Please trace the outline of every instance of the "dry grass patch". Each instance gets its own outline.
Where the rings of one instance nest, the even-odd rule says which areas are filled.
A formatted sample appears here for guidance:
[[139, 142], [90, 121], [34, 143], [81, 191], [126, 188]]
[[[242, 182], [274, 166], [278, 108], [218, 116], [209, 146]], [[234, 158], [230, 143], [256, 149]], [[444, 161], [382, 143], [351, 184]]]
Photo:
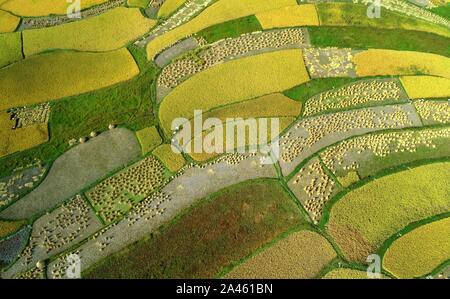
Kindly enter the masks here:
[[37, 124], [21, 128], [13, 129], [11, 128], [15, 125], [15, 121], [10, 120], [10, 114], [4, 111], [0, 113], [0, 157], [2, 157], [16, 152], [25, 150], [33, 147], [48, 141], [49, 137], [48, 132], [47, 123]]
[[223, 23], [227, 21], [255, 14], [260, 12], [296, 4], [296, 0], [279, 0], [275, 1], [271, 0], [220, 0], [215, 3], [206, 9], [196, 17], [190, 21], [158, 37], [150, 42], [147, 46], [147, 55], [148, 59], [153, 59], [159, 52], [173, 44], [179, 40], [213, 25]]
[[268, 29], [285, 27], [308, 26], [319, 26], [319, 21], [315, 5], [311, 4], [306, 4], [304, 5], [299, 5], [283, 7], [281, 8], [263, 12], [256, 14], [256, 16], [261, 25], [264, 29]]
[[172, 172], [176, 172], [182, 168], [185, 164], [186, 162], [184, 158], [181, 154], [176, 153], [172, 150], [171, 145], [167, 144], [163, 144], [157, 148], [153, 151], [153, 155], [154, 155], [163, 162], [164, 165]]
[[226, 275], [227, 278], [238, 279], [275, 279], [312, 278], [318, 275], [321, 269], [336, 257], [336, 253], [328, 241], [320, 235], [311, 231], [301, 231], [293, 233], [272, 246], [241, 264]]
[[22, 226], [26, 224], [26, 221], [6, 221], [0, 220], [0, 239], [9, 235], [19, 230]]
[[24, 46], [24, 52], [26, 56], [32, 55], [38, 53], [51, 49], [71, 49], [83, 51], [96, 51], [94, 52], [108, 51], [120, 48], [144, 34], [155, 25], [156, 21], [145, 18], [137, 8], [132, 8], [118, 7], [100, 15], [78, 21], [46, 28], [31, 30], [26, 30], [23, 32]]
[[[40, 1], [32, 0], [10, 0], [4, 2], [1, 6], [2, 9], [9, 11], [16, 15], [27, 17], [39, 16], [58, 15], [67, 15], [67, 8], [72, 4], [65, 0], [38, 0]], [[109, 0], [82, 0], [80, 2], [82, 10], [93, 6], [107, 2]]]
[[450, 162], [426, 165], [386, 176], [369, 183], [344, 195], [331, 209], [327, 229], [348, 259], [352, 261], [365, 261], [368, 255], [373, 252], [390, 236], [410, 223], [439, 214], [450, 211], [450, 203], [448, 199], [448, 187], [450, 183]]
[[446, 97], [450, 97], [450, 79], [446, 78], [437, 77], [429, 76], [402, 76], [400, 80], [408, 95], [411, 99], [434, 98]]
[[141, 146], [143, 156], [144, 155], [148, 153], [163, 142], [160, 135], [156, 128], [157, 127], [149, 127], [138, 131], [136, 133], [137, 138]]
[[303, 60], [301, 50], [295, 49], [262, 54], [220, 64], [194, 76], [183, 82], [168, 95], [161, 104], [159, 114], [162, 126], [165, 132], [169, 134], [171, 125], [173, 119], [181, 117], [189, 119], [193, 117], [195, 109], [206, 111], [218, 106], [230, 104], [247, 99], [255, 98], [263, 95], [286, 90], [309, 80]]
[[139, 70], [133, 58], [126, 48], [111, 52], [100, 53], [58, 52], [52, 52], [38, 55], [14, 64], [0, 70], [0, 89], [5, 100], [0, 103], [0, 110], [49, 101], [102, 88], [130, 79], [138, 74]]
[[391, 75], [430, 75], [450, 78], [450, 58], [434, 54], [408, 51], [399, 51], [379, 49], [369, 49], [369, 50], [358, 53], [354, 56], [352, 61], [355, 63], [357, 75], [363, 77], [368, 76]]
[[420, 277], [430, 273], [440, 265], [450, 259], [450, 218], [446, 218], [419, 227], [409, 232], [393, 242], [386, 252], [383, 258], [383, 267], [392, 274], [399, 278], [407, 278]]
[[11, 14], [11, 13], [1, 10], [0, 11], [0, 33], [2, 33], [13, 32], [18, 26], [20, 22], [20, 18]]

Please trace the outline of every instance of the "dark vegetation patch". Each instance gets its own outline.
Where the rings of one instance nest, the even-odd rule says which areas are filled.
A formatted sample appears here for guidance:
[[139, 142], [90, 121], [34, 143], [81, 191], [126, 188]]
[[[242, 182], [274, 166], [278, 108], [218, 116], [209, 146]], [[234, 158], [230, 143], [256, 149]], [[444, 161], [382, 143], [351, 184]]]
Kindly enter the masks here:
[[225, 38], [234, 38], [238, 37], [243, 34], [263, 30], [255, 15], [245, 17], [229, 21], [209, 27], [197, 33], [197, 36], [205, 38], [209, 44]]

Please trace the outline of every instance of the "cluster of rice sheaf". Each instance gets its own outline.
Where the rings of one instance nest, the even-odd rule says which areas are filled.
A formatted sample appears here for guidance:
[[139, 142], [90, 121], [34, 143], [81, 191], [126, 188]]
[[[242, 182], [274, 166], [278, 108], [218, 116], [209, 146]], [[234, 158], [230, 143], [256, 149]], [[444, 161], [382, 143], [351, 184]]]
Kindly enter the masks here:
[[24, 107], [12, 109], [10, 112], [11, 119], [16, 121], [15, 128], [20, 128], [48, 122], [50, 114], [50, 103], [46, 103], [37, 106], [31, 107]]
[[345, 155], [350, 151], [356, 151], [359, 155], [364, 151], [369, 150], [377, 157], [385, 157], [393, 153], [407, 152], [412, 153], [416, 152], [419, 146], [424, 146], [432, 148], [436, 147], [433, 141], [437, 139], [446, 138], [450, 138], [450, 128], [442, 128], [444, 129], [434, 130], [430, 129], [417, 131], [418, 132], [410, 131], [394, 132], [361, 136], [350, 140], [346, 140], [339, 144], [328, 149], [321, 154], [322, 159], [326, 165], [331, 171], [336, 172], [338, 167], [347, 170], [357, 170], [360, 166], [356, 162], [343, 167]]
[[[160, 161], [152, 156], [150, 156], [120, 173], [103, 181], [86, 194], [102, 218], [107, 222], [112, 222], [120, 218], [130, 208], [134, 205], [134, 202], [144, 199], [157, 189], [164, 182], [164, 167]], [[129, 207], [124, 210], [124, 206]]]
[[353, 54], [351, 49], [341, 48], [308, 48], [303, 51], [305, 63], [312, 78], [340, 77], [345, 77], [352, 76], [355, 72], [355, 67], [352, 61]]
[[290, 132], [283, 136], [280, 143], [282, 152], [281, 160], [285, 162], [292, 162], [305, 148], [310, 147], [326, 136], [333, 133], [340, 132], [346, 132], [354, 129], [363, 128], [372, 128], [385, 129], [401, 127], [413, 124], [408, 117], [408, 112], [403, 111], [400, 107], [395, 107], [394, 112], [389, 112], [381, 111], [380, 114], [368, 109], [347, 112], [344, 118], [340, 113], [324, 115], [307, 119], [296, 124], [295, 129], [303, 129], [307, 131], [307, 136], [295, 136], [294, 138]]
[[183, 79], [224, 61], [238, 56], [244, 55], [250, 52], [270, 48], [280, 48], [292, 45], [301, 45], [305, 44], [305, 36], [303, 29], [297, 28], [291, 29], [279, 30], [250, 34], [246, 34], [236, 38], [223, 40], [216, 43], [207, 48], [202, 50], [198, 53], [191, 53], [185, 57], [181, 58], [164, 68], [158, 80], [158, 85], [170, 88], [174, 88], [183, 81]]
[[326, 110], [341, 109], [356, 106], [371, 102], [380, 102], [390, 100], [400, 100], [402, 94], [402, 90], [398, 82], [394, 81], [380, 80], [371, 80], [369, 81], [358, 82], [338, 89], [325, 92], [313, 97], [306, 102], [304, 113], [305, 116], [316, 114]]
[[414, 104], [419, 114], [422, 119], [434, 121], [440, 123], [450, 123], [450, 101], [433, 101], [419, 100]]

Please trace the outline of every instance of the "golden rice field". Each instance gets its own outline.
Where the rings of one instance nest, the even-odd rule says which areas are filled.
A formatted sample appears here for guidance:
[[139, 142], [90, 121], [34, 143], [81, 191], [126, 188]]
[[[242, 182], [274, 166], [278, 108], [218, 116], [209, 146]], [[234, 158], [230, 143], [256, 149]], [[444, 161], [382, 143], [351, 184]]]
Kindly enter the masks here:
[[155, 149], [152, 154], [157, 157], [171, 172], [176, 172], [182, 168], [185, 164], [186, 162], [183, 156], [180, 154], [175, 153], [172, 149], [170, 144], [163, 144]]
[[20, 33], [15, 31], [14, 33], [10, 33], [0, 34], [0, 68], [14, 62], [22, 59], [21, 46], [22, 45]]
[[13, 32], [18, 26], [20, 22], [20, 18], [8, 12], [1, 10], [0, 11], [0, 33], [2, 33]]
[[437, 76], [448, 78], [450, 78], [450, 58], [434, 54], [408, 51], [399, 51], [379, 49], [369, 49], [369, 50], [358, 53], [351, 59], [356, 66], [356, 71], [357, 75], [363, 77], [368, 76], [391, 75], [412, 75], [419, 74]]
[[264, 29], [280, 28], [285, 27], [308, 26], [319, 26], [319, 21], [315, 5], [311, 4], [301, 5], [289, 6], [263, 12], [256, 14], [258, 20], [263, 28]]
[[5, 101], [0, 102], [0, 110], [21, 106], [45, 102], [106, 87], [129, 79], [137, 75], [139, 70], [133, 58], [126, 48], [114, 51], [102, 53], [87, 53], [62, 51], [52, 52], [34, 56], [0, 70], [0, 89], [4, 93]]
[[161, 18], [166, 18], [169, 16], [182, 6], [187, 0], [166, 0], [162, 5], [159, 10], [158, 13], [158, 17]]
[[441, 26], [412, 17], [392, 12], [387, 10], [382, 7], [381, 14], [384, 17], [378, 18], [367, 18], [367, 5], [348, 3], [317, 3], [317, 9], [321, 26], [345, 26], [366, 27], [370, 27], [392, 29], [397, 29], [413, 30], [433, 33], [444, 36], [450, 37], [450, 31], [443, 26]]
[[[41, 16], [56, 15], [66, 15], [67, 9], [71, 4], [71, 3], [65, 0], [38, 0], [40, 1], [32, 0], [11, 0], [3, 2], [0, 7], [1, 9], [12, 12], [13, 14], [25, 17]], [[109, 0], [84, 0], [80, 1], [81, 9], [85, 9], [93, 6], [107, 2]]]
[[262, 279], [297, 278], [313, 278], [318, 275], [321, 270], [336, 257], [336, 253], [328, 241], [323, 237], [317, 233], [305, 230], [293, 233], [278, 242], [274, 245], [252, 257], [238, 266], [225, 276], [226, 278], [241, 279], [241, 278], [250, 279]]
[[276, 1], [270, 0], [248, 0], [244, 1], [240, 0], [218, 0], [218, 1], [206, 9], [196, 17], [190, 21], [158, 37], [150, 42], [147, 46], [147, 57], [149, 60], [154, 58], [160, 51], [173, 44], [177, 41], [201, 30], [213, 25], [222, 23], [231, 20], [269, 10], [279, 8], [290, 5], [296, 5], [296, 0], [280, 0]]
[[[323, 279], [370, 279], [366, 271], [359, 270], [347, 268], [336, 268], [325, 274], [322, 278]], [[385, 279], [389, 277], [383, 276], [380, 278]]]
[[0, 113], [0, 158], [7, 155], [20, 151], [28, 149], [48, 141], [49, 137], [47, 123], [43, 123], [13, 130], [14, 122], [10, 120], [9, 113], [4, 111]]
[[372, 253], [389, 237], [410, 223], [445, 212], [450, 211], [450, 203], [448, 199], [448, 187], [450, 183], [450, 161], [422, 166], [383, 177], [370, 182], [363, 186], [348, 193], [341, 198], [331, 208], [329, 220], [326, 226], [328, 231], [350, 261], [364, 261], [368, 255]]
[[234, 103], [242, 100], [255, 98], [264, 95], [285, 90], [310, 80], [303, 61], [301, 50], [294, 49], [262, 54], [228, 62], [217, 65], [186, 80], [172, 91], [163, 101], [160, 106], [159, 115], [162, 127], [166, 133], [170, 132], [172, 120], [181, 117], [189, 119], [193, 117], [193, 110], [200, 110], [206, 111], [218, 106]]
[[27, 222], [25, 221], [6, 221], [0, 220], [0, 238], [2, 238], [11, 234], [15, 232], [20, 228]]
[[98, 16], [85, 19], [78, 21], [51, 27], [31, 30], [26, 30], [23, 32], [24, 50], [25, 55], [28, 56], [45, 51], [49, 49], [70, 49], [82, 51], [92, 51], [97, 52], [114, 50], [122, 47], [146, 33], [149, 29], [155, 25], [156, 21], [144, 17], [138, 8], [132, 8], [118, 7]]
[[150, 2], [150, 0], [127, 0], [127, 3], [128, 7], [134, 7], [147, 8]]
[[420, 226], [397, 239], [393, 242], [386, 252], [383, 258], [383, 267], [397, 278], [411, 278], [424, 276], [430, 273], [443, 263], [450, 260], [450, 217]]
[[402, 76], [400, 80], [408, 95], [412, 99], [433, 98], [450, 97], [450, 79], [448, 78], [437, 77], [429, 76]]
[[136, 132], [136, 135], [139, 142], [141, 146], [142, 154], [144, 155], [148, 153], [162, 143], [162, 140], [156, 128], [157, 127], [147, 127]]

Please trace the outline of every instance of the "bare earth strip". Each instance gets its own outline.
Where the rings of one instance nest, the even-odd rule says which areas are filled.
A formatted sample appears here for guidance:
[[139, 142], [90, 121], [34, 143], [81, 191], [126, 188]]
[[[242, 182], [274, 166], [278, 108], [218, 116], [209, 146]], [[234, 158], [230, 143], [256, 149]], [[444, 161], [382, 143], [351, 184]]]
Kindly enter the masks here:
[[84, 144], [80, 144], [67, 152], [57, 159], [52, 166], [45, 180], [34, 190], [22, 199], [12, 205], [0, 213], [0, 218], [11, 219], [22, 219], [29, 218], [36, 214], [43, 212], [59, 204], [75, 194], [85, 187], [102, 178], [114, 170], [123, 167], [131, 161], [139, 156], [141, 152], [139, 144], [133, 132], [126, 129], [119, 128], [104, 133]]
[[[110, 226], [100, 233], [95, 235], [79, 247], [72, 251], [80, 255], [83, 271], [109, 255], [143, 238], [164, 223], [172, 219], [182, 211], [192, 205], [195, 201], [221, 189], [249, 179], [262, 178], [271, 178], [276, 177], [275, 168], [271, 165], [260, 166], [260, 156], [248, 154], [249, 155], [237, 155], [225, 156], [214, 162], [201, 166], [194, 166], [188, 167], [157, 194], [140, 202], [128, 216], [116, 224]], [[67, 266], [66, 259], [68, 255], [64, 255], [49, 264], [47, 272], [50, 278], [64, 277]]]

